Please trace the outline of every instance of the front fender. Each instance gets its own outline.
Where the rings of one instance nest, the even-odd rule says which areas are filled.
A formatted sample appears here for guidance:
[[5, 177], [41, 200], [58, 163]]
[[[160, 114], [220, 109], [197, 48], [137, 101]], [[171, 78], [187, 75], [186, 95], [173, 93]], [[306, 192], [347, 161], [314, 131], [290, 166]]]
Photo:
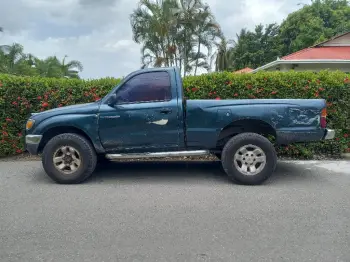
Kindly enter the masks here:
[[34, 135], [43, 135], [51, 129], [59, 127], [65, 127], [69, 128], [70, 127], [78, 129], [84, 133], [89, 137], [95, 148], [98, 153], [104, 152], [104, 149], [100, 141], [98, 131], [98, 116], [95, 114], [71, 114], [69, 115], [60, 115], [51, 117], [44, 120], [39, 123], [34, 128], [30, 133]]

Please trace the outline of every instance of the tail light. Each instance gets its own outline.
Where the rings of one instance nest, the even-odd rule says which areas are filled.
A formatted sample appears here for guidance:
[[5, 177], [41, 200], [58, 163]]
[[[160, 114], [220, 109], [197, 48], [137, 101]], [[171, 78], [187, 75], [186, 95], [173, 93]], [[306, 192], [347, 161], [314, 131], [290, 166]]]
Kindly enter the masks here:
[[321, 112], [320, 124], [321, 128], [326, 128], [327, 124], [327, 110], [325, 107]]

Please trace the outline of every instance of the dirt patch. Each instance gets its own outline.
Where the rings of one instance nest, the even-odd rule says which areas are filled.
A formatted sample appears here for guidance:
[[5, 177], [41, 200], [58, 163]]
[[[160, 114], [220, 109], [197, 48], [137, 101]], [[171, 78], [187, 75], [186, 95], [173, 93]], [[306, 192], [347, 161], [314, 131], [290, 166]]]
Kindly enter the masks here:
[[28, 154], [30, 153], [25, 153], [14, 156], [2, 157], [1, 156], [0, 161], [4, 162], [17, 161], [39, 161], [41, 160], [41, 156], [33, 155]]

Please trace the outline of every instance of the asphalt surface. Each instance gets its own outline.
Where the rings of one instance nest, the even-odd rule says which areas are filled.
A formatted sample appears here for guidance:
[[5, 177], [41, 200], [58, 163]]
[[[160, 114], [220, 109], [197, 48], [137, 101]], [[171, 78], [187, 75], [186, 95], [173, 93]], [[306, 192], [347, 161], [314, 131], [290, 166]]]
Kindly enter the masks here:
[[39, 162], [0, 162], [0, 261], [150, 261], [327, 261], [350, 261], [350, 162], [280, 162], [273, 177], [262, 186], [242, 186], [229, 183], [218, 162], [200, 163], [167, 163], [161, 162], [147, 163], [118, 163], [99, 169], [88, 182], [78, 185], [59, 185], [52, 182], [45, 174]]

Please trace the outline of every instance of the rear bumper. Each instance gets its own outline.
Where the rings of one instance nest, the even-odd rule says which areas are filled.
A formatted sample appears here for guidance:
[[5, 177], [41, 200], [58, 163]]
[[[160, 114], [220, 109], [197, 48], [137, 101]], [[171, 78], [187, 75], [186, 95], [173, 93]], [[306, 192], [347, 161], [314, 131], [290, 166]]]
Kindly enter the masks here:
[[322, 140], [329, 140], [334, 139], [335, 135], [335, 130], [329, 129], [319, 129], [317, 130], [307, 131], [303, 130], [281, 131], [277, 131], [277, 144], [283, 145], [287, 145], [293, 143], [303, 143], [314, 142]]
[[25, 139], [26, 149], [30, 154], [34, 155], [38, 154], [38, 150], [42, 137], [42, 135], [26, 135]]
[[329, 140], [334, 139], [335, 135], [335, 130], [330, 129], [326, 129], [326, 133], [324, 138], [325, 140]]

